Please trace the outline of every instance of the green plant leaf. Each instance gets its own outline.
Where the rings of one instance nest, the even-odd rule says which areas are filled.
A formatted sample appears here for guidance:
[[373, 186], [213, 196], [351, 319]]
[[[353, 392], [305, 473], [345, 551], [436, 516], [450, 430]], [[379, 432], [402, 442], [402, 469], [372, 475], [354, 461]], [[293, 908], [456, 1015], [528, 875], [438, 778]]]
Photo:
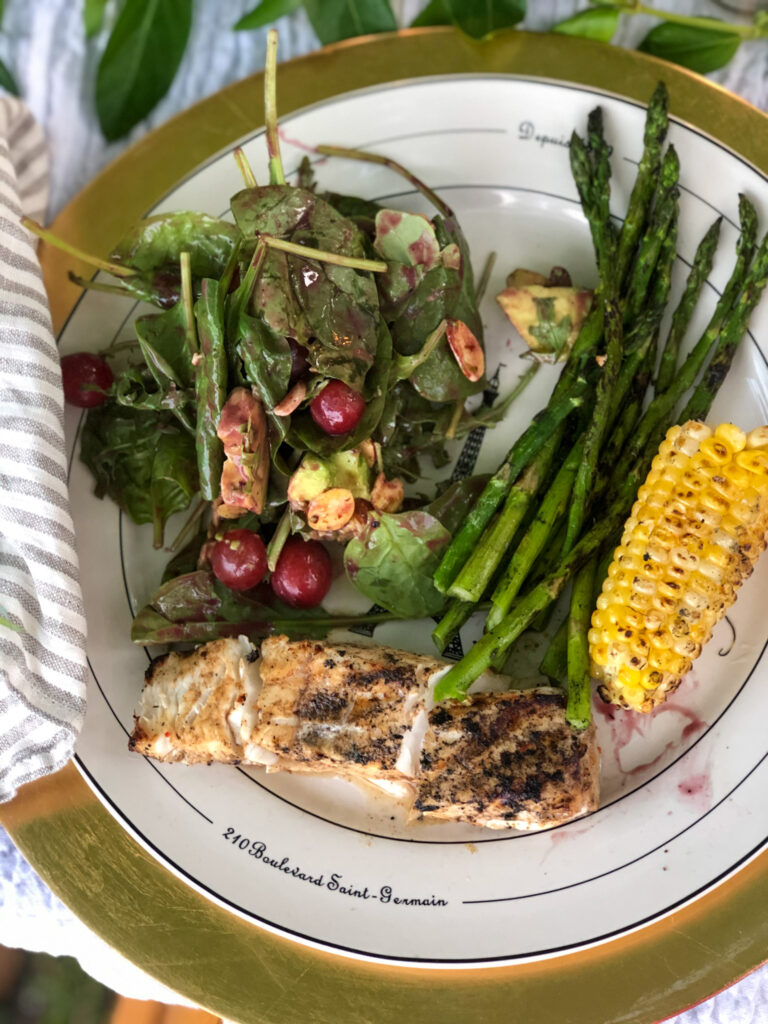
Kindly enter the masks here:
[[639, 50], [703, 74], [713, 71], [727, 64], [737, 52], [741, 41], [740, 36], [733, 33], [667, 22], [658, 25], [647, 34], [638, 47]]
[[573, 16], [564, 20], [553, 26], [553, 32], [582, 37], [604, 42], [610, 43], [616, 30], [621, 12], [616, 8], [602, 7], [596, 7], [579, 12]]
[[348, 577], [365, 596], [382, 607], [404, 618], [418, 618], [436, 614], [442, 609], [445, 599], [434, 586], [432, 577], [440, 559], [440, 552], [450, 540], [450, 532], [433, 516], [422, 509], [404, 513], [376, 515], [361, 538], [350, 541], [345, 550], [344, 561]]
[[0, 87], [12, 95], [19, 96], [19, 88], [13, 75], [4, 63], [0, 60]]
[[86, 38], [90, 39], [97, 34], [101, 29], [103, 22], [105, 10], [108, 0], [84, 0], [83, 19]]
[[171, 414], [129, 409], [110, 401], [104, 405], [90, 410], [81, 435], [81, 460], [90, 470], [96, 483], [95, 492], [98, 497], [110, 496], [136, 524], [153, 522], [155, 530], [155, 547], [162, 546], [164, 523], [170, 515], [187, 507], [198, 486], [194, 438], [178, 424]]
[[263, 0], [258, 6], [243, 16], [233, 27], [235, 31], [250, 30], [267, 26], [281, 17], [292, 13], [301, 7], [303, 0]]
[[388, 0], [305, 0], [304, 7], [314, 30], [323, 46], [343, 39], [370, 34], [397, 30], [398, 26]]
[[192, 20], [192, 0], [126, 0], [112, 31], [98, 67], [96, 81], [96, 110], [102, 131], [108, 142], [121, 138], [149, 113], [169, 89], [180, 63], [186, 47]]
[[516, 25], [526, 16], [526, 0], [430, 0], [427, 6], [411, 23], [413, 27], [453, 24], [473, 38], [482, 38], [496, 31]]
[[239, 233], [234, 225], [202, 213], [183, 211], [150, 216], [136, 223], [118, 243], [109, 256], [111, 262], [124, 264], [148, 275], [170, 267], [177, 271], [181, 252], [189, 252], [192, 274], [194, 278], [220, 277], [226, 266]]

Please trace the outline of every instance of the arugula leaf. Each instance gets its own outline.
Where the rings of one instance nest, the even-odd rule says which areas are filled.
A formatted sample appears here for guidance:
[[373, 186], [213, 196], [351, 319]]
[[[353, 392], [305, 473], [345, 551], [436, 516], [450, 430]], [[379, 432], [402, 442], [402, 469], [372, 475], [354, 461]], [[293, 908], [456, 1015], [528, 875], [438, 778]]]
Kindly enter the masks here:
[[535, 297], [534, 301], [539, 314], [539, 323], [529, 328], [531, 335], [538, 341], [545, 352], [553, 352], [558, 360], [564, 350], [571, 332], [571, 316], [566, 316], [559, 321], [555, 321], [555, 298], [543, 298]]
[[581, 11], [572, 16], [554, 25], [550, 31], [610, 43], [617, 28], [620, 15], [620, 11], [615, 8], [601, 6]]
[[432, 577], [440, 559], [440, 552], [450, 540], [450, 534], [436, 518], [426, 511], [417, 510], [398, 514], [383, 513], [371, 519], [363, 536], [348, 543], [344, 555], [345, 570], [351, 582], [371, 601], [404, 618], [419, 618], [437, 614], [442, 608], [446, 598], [435, 589]]
[[398, 26], [390, 5], [389, 0], [305, 0], [304, 7], [314, 30], [321, 43], [325, 45], [344, 39], [363, 35], [396, 30]]
[[260, 28], [271, 24], [279, 18], [292, 13], [301, 7], [303, 0], [262, 0], [257, 7], [241, 17], [233, 27], [234, 31], [250, 30]]
[[113, 141], [125, 135], [150, 112], [169, 89], [183, 56], [191, 25], [193, 0], [125, 0], [111, 33], [97, 70], [96, 83], [96, 110], [102, 131], [107, 141]]
[[89, 39], [96, 35], [102, 27], [107, 0], [85, 0], [83, 11], [83, 19], [86, 38]]
[[197, 475], [194, 438], [177, 423], [171, 415], [127, 409], [112, 401], [89, 411], [83, 428], [80, 457], [95, 478], [95, 494], [101, 498], [107, 495], [137, 524], [152, 522], [154, 526], [154, 541], [156, 548], [162, 546], [164, 525], [170, 515], [186, 508], [197, 489]]
[[728, 32], [668, 22], [664, 22], [651, 29], [638, 46], [639, 50], [703, 74], [716, 70], [729, 62], [738, 50], [741, 39], [737, 34]]
[[4, 62], [0, 61], [0, 88], [15, 96], [19, 96], [19, 87], [13, 75], [7, 67]]
[[480, 39], [500, 29], [508, 28], [518, 24], [526, 15], [526, 0], [430, 0], [426, 7], [410, 24], [415, 27], [453, 24], [473, 38]]

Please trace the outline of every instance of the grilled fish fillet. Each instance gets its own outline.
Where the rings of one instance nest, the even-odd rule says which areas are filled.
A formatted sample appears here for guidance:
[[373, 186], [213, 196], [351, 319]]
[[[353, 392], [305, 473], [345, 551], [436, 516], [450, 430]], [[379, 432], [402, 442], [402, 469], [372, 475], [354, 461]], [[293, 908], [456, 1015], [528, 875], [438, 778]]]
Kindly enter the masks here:
[[432, 688], [448, 666], [442, 661], [376, 645], [291, 641], [281, 636], [262, 641], [260, 654], [245, 638], [216, 640], [191, 653], [166, 655], [148, 668], [129, 745], [132, 750], [160, 760], [196, 763], [216, 761], [266, 766], [268, 770], [331, 774], [378, 785], [409, 797], [412, 819], [453, 820], [493, 828], [539, 829], [558, 824], [596, 809], [598, 802], [598, 759], [593, 727], [577, 734], [565, 723], [565, 698], [553, 688], [474, 694], [465, 703], [434, 706]]
[[466, 821], [493, 829], [510, 826], [524, 830], [547, 828], [587, 813], [598, 807], [599, 765], [593, 725], [583, 732], [571, 729], [565, 719], [566, 698], [559, 690], [544, 687], [523, 691], [475, 695], [467, 704], [440, 705], [431, 711], [421, 756], [414, 812], [427, 819]]

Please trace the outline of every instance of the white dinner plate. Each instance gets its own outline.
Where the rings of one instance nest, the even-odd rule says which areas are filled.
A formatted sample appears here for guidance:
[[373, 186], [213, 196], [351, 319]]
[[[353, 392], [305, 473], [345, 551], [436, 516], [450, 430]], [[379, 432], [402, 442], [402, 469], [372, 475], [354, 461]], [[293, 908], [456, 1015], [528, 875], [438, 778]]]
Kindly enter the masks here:
[[[407, 825], [398, 806], [341, 781], [266, 774], [255, 768], [160, 765], [128, 752], [127, 741], [150, 652], [129, 642], [131, 618], [157, 587], [168, 553], [152, 551], [152, 526], [135, 527], [112, 503], [94, 498], [90, 476], [77, 457], [80, 413], [67, 410], [71, 493], [89, 628], [89, 708], [77, 749], [77, 763], [95, 791], [120, 822], [167, 867], [213, 900], [259, 925], [307, 944], [354, 957], [423, 966], [474, 966], [534, 960], [586, 947], [643, 927], [711, 889], [760, 852], [768, 835], [767, 695], [765, 662], [768, 561], [757, 570], [674, 698], [647, 717], [595, 705], [601, 756], [601, 808], [588, 818], [542, 833], [500, 833], [458, 825]], [[456, 210], [471, 247], [476, 276], [492, 250], [499, 254], [483, 304], [488, 368], [504, 394], [525, 368], [523, 344], [493, 301], [509, 271], [521, 265], [545, 272], [563, 264], [579, 284], [596, 283], [591, 243], [569, 170], [568, 138], [574, 128], [583, 133], [588, 112], [599, 103], [613, 150], [612, 208], [618, 216], [625, 208], [642, 145], [644, 109], [631, 101], [577, 85], [514, 76], [473, 75], [423, 79], [362, 90], [308, 108], [281, 121], [282, 156], [288, 172], [319, 142], [361, 147], [392, 156], [430, 184]], [[698, 130], [673, 120], [669, 136], [681, 158], [681, 211], [673, 299], [679, 294], [698, 240], [717, 215], [724, 217], [720, 248], [687, 341], [698, 337], [730, 272], [735, 244], [739, 192], [747, 193], [768, 225], [768, 185], [764, 176], [739, 156]], [[759, 308], [712, 410], [711, 422], [732, 420], [747, 429], [768, 421], [767, 302]], [[78, 303], [62, 334], [62, 352], [97, 348], [130, 336], [132, 319], [146, 309], [122, 299], [90, 291]], [[364, 196], [395, 208], [432, 213], [408, 183], [384, 167], [341, 160], [317, 161], [319, 187]], [[243, 183], [229, 151], [202, 166], [148, 212], [193, 209], [221, 215]], [[545, 366], [499, 427], [483, 437], [474, 471], [491, 471], [551, 392], [558, 370]], [[384, 624], [375, 633], [376, 641], [432, 654], [430, 622]], [[263, 132], [259, 129], [243, 145], [259, 181], [268, 180]], [[471, 621], [460, 635], [464, 651], [479, 636], [481, 621]], [[355, 595], [341, 583], [328, 604], [339, 608]]]

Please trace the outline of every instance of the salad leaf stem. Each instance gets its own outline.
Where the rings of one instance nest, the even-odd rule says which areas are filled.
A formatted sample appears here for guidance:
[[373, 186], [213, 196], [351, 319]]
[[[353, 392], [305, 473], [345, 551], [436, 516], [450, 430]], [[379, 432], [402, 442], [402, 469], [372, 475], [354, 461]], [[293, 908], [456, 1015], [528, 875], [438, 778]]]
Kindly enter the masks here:
[[186, 340], [190, 355], [194, 356], [198, 351], [197, 334], [195, 325], [194, 306], [194, 298], [192, 280], [190, 254], [185, 251], [180, 254], [181, 284], [181, 296], [184, 307], [186, 323]]
[[168, 550], [173, 553], [177, 552], [192, 538], [196, 526], [209, 504], [205, 499], [200, 499], [193, 509], [185, 522], [172, 542], [169, 546]]
[[386, 167], [401, 175], [418, 189], [439, 211], [447, 219], [453, 219], [454, 215], [452, 209], [424, 182], [398, 162], [379, 154], [371, 153], [358, 149], [327, 145], [318, 145], [315, 150], [320, 154], [358, 160], [378, 164]]
[[283, 548], [291, 532], [291, 513], [290, 508], [286, 508], [270, 541], [267, 547], [267, 558], [268, 568], [270, 572], [274, 572], [276, 565]]
[[445, 335], [447, 328], [447, 322], [444, 318], [427, 337], [421, 349], [414, 356], [397, 356], [393, 362], [390, 372], [390, 388], [398, 381], [405, 380], [421, 365], [429, 358], [436, 346]]
[[79, 260], [118, 277], [125, 278], [135, 276], [136, 272], [134, 269], [105, 260], [87, 253], [68, 242], [60, 238], [29, 217], [22, 215], [21, 224], [40, 239]]
[[266, 234], [260, 234], [260, 238], [268, 247], [306, 258], [344, 267], [365, 271], [383, 273], [388, 269], [385, 261], [371, 260], [346, 256], [295, 243]]
[[497, 254], [494, 250], [488, 256], [482, 271], [475, 290], [476, 296], [476, 301], [478, 306], [484, 296], [494, 267], [496, 262]]
[[242, 147], [238, 146], [233, 150], [233, 155], [243, 178], [247, 188], [255, 188], [259, 186], [255, 175]]
[[267, 46], [264, 85], [264, 99], [266, 138], [269, 162], [269, 169], [270, 185], [285, 185], [285, 178], [280, 150], [279, 136], [277, 122], [276, 76], [278, 33], [274, 28], [269, 30], [267, 37]]

